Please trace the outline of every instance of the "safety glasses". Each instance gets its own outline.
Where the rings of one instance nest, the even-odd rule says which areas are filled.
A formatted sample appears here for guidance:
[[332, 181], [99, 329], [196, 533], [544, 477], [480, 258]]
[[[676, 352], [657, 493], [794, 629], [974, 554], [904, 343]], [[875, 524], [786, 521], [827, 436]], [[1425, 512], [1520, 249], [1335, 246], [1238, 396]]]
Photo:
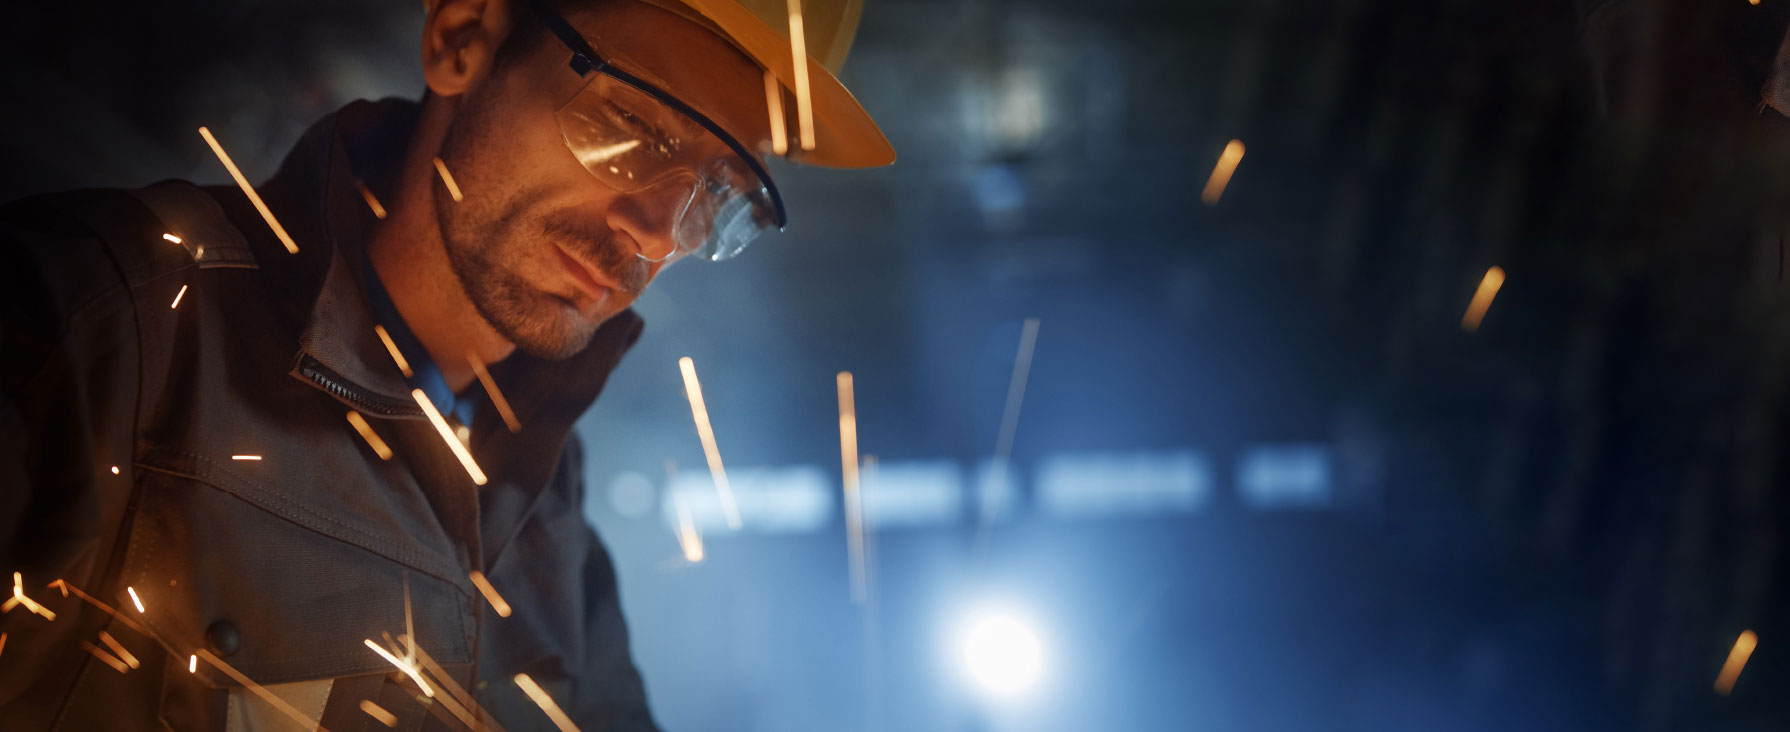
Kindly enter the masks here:
[[556, 114], [565, 145], [589, 173], [619, 193], [640, 195], [673, 211], [670, 245], [641, 244], [640, 258], [656, 262], [694, 255], [716, 262], [734, 257], [767, 229], [780, 229], [788, 222], [783, 202], [768, 174], [747, 149], [713, 121], [653, 85], [614, 66], [600, 56], [570, 24], [540, 0], [529, 2], [549, 30], [573, 53], [568, 66], [585, 80], [578, 92], [561, 105]]

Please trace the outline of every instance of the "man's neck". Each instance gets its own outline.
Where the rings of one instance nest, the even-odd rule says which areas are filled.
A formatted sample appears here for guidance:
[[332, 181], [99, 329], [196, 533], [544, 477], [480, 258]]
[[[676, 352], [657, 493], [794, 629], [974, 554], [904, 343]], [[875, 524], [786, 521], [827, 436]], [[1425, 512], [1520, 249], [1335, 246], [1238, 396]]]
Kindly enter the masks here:
[[387, 205], [388, 217], [377, 222], [367, 238], [367, 251], [374, 270], [401, 317], [434, 362], [451, 390], [459, 394], [475, 377], [468, 354], [487, 364], [503, 360], [514, 352], [514, 345], [497, 333], [475, 308], [453, 271], [442, 240], [435, 207], [433, 159], [446, 128], [444, 103], [426, 104], [397, 174], [393, 201]]

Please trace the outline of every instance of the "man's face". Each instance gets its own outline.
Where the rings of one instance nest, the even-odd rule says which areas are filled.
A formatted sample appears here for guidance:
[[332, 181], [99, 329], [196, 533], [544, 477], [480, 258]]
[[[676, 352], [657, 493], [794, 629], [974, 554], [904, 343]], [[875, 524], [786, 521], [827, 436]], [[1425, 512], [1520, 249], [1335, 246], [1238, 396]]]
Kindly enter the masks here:
[[[524, 352], [543, 358], [565, 358], [583, 349], [602, 322], [631, 305], [664, 265], [639, 258], [636, 252], [661, 253], [672, 247], [672, 227], [688, 187], [664, 186], [623, 194], [591, 175], [566, 147], [555, 112], [585, 84], [567, 64], [572, 52], [543, 32], [534, 47], [497, 68], [463, 95], [439, 154], [465, 196], [456, 203], [443, 185], [434, 186], [438, 221], [452, 267], [473, 304], [491, 325]], [[670, 12], [638, 2], [609, 2], [588, 10], [569, 12], [566, 17], [601, 55], [703, 112], [751, 149], [769, 137], [760, 69], [725, 41], [705, 29]], [[724, 145], [712, 145], [713, 155], [732, 155]]]

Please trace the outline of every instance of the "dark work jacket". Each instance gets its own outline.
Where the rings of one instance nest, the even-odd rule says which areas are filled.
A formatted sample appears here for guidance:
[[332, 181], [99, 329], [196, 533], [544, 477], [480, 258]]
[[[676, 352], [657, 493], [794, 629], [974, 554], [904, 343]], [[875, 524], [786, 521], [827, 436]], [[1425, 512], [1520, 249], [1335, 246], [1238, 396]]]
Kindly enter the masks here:
[[[38, 197], [0, 208], [0, 570], [21, 572], [24, 593], [56, 615], [52, 621], [19, 605], [0, 617], [0, 730], [298, 730], [287, 711], [245, 688], [245, 678], [332, 732], [388, 728], [359, 708], [368, 699], [399, 719], [398, 729], [462, 729], [448, 703], [417, 696], [418, 687], [364, 643], [402, 637], [409, 619], [422, 651], [474, 698], [474, 719], [513, 730], [554, 728], [513, 679], [527, 672], [587, 732], [654, 729], [628, 646], [610, 557], [582, 514], [584, 484], [579, 445], [570, 430], [643, 326], [630, 310], [610, 319], [581, 354], [555, 363], [517, 355], [490, 368], [522, 425], [512, 434], [481, 390], [469, 448], [490, 481], [477, 487], [422, 412], [376, 334], [361, 275], [361, 239], [375, 219], [356, 182], [382, 193], [418, 116], [413, 102], [353, 103], [312, 127], [260, 193], [299, 249], [290, 254], [240, 189], [169, 182], [134, 191], [94, 190]], [[514, 612], [500, 618], [469, 578], [481, 570]], [[395, 454], [382, 460], [347, 418], [360, 413]], [[121, 644], [139, 667], [118, 671], [97, 653], [119, 659], [110, 642]]]

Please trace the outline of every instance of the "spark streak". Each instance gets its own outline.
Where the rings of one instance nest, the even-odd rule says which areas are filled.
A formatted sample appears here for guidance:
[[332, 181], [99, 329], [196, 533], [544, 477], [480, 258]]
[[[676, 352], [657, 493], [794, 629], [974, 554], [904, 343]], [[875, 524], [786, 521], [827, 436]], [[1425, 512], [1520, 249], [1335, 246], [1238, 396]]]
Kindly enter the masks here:
[[739, 511], [719, 454], [712, 427], [703, 398], [699, 381], [691, 357], [684, 357], [679, 359], [679, 364], [696, 425], [729, 528], [738, 530], [741, 526]]
[[369, 638], [364, 640], [364, 644], [413, 679], [426, 696], [435, 697], [434, 692], [418, 671], [413, 662], [408, 662], [398, 657]]
[[12, 607], [21, 605], [31, 612], [42, 616], [48, 620], [53, 621], [56, 616], [54, 612], [49, 610], [24, 594], [22, 579], [22, 573], [14, 571], [13, 576], [14, 582], [13, 597], [0, 607], [0, 612], [9, 611]]
[[365, 713], [389, 728], [395, 727], [398, 721], [395, 716], [369, 699], [361, 701], [359, 708]]
[[7, 637], [6, 632], [0, 632], [0, 652], [4, 652], [3, 651]]
[[170, 233], [164, 233], [161, 238], [176, 244], [182, 244], [183, 240], [179, 237]]
[[232, 455], [232, 460], [241, 461], [258, 461], [262, 460], [262, 456], [249, 454], [241, 454], [237, 455]]
[[198, 658], [196, 654], [189, 655], [189, 673], [196, 673], [196, 666]]
[[[435, 697], [443, 702], [443, 706], [476, 732], [503, 732], [503, 728], [492, 719], [489, 724], [483, 723], [479, 719], [490, 719], [491, 715], [476, 703], [471, 695], [428, 654], [419, 645], [411, 643], [409, 647], [422, 668], [435, 679], [438, 686], [446, 690], [447, 695]], [[410, 639], [407, 634], [404, 639], [408, 643]], [[385, 634], [386, 639], [390, 640], [389, 634]]]
[[385, 219], [387, 215], [387, 211], [368, 188], [360, 181], [356, 179], [355, 184], [359, 192], [377, 219]]
[[1245, 152], [1245, 146], [1238, 140], [1234, 139], [1227, 143], [1218, 160], [1201, 197], [1206, 204], [1215, 205], [1222, 195]]
[[153, 637], [154, 633], [124, 614], [120, 613], [108, 604], [103, 602], [61, 579], [51, 582], [51, 586], [60, 587], [66, 594], [71, 592], [84, 601], [98, 608], [137, 632]]
[[127, 592], [140, 614], [146, 612], [142, 602], [133, 587], [127, 587]]
[[781, 91], [777, 78], [768, 68], [764, 74], [767, 106], [769, 110], [773, 153], [780, 156], [788, 154], [788, 139]]
[[99, 637], [113, 653], [132, 669], [140, 668], [140, 661], [117, 641], [111, 634], [103, 630], [99, 632]]
[[863, 521], [859, 490], [859, 465], [853, 380], [851, 373], [842, 371], [836, 375], [838, 395], [842, 469], [844, 481], [843, 495], [846, 517], [850, 570], [851, 594], [854, 602], [863, 603], [867, 595], [864, 554]]
[[242, 190], [289, 252], [295, 255], [298, 251], [298, 247], [290, 236], [274, 217], [270, 210], [208, 129], [202, 126], [198, 130]]
[[1472, 332], [1476, 331], [1494, 298], [1505, 279], [1505, 273], [1500, 267], [1494, 266], [1488, 269], [1477, 289], [1461, 322], [1461, 326], [1465, 331]]
[[492, 400], [499, 413], [509, 430], [513, 433], [519, 432], [521, 426], [515, 414], [483, 363], [474, 353], [468, 352], [467, 358], [477, 378]]
[[1737, 638], [1714, 686], [1718, 694], [1727, 695], [1731, 692], [1740, 674], [1757, 644], [1757, 636], [1752, 630], [1745, 630]]
[[189, 286], [183, 284], [170, 306], [170, 309], [175, 309], [183, 297]]
[[311, 719], [282, 699], [247, 677], [233, 667], [202, 647], [193, 656], [197, 659], [202, 659], [234, 680], [241, 686], [258, 695], [265, 701], [300, 724], [305, 729], [311, 729], [320, 732], [327, 732], [326, 728], [322, 727], [318, 721]]
[[406, 379], [413, 377], [413, 371], [394, 341], [384, 327], [380, 325], [374, 325], [375, 332], [385, 346]]
[[674, 495], [673, 500], [679, 524], [677, 535], [678, 540], [686, 561], [693, 564], [700, 563], [706, 554], [700, 536], [694, 526], [692, 518], [685, 503]]
[[357, 412], [350, 410], [347, 414], [347, 420], [371, 447], [381, 460], [389, 460], [394, 453], [386, 442], [374, 431], [369, 423]]
[[553, 722], [561, 732], [579, 732], [579, 729], [542, 688], [525, 673], [519, 673], [514, 678], [515, 682], [543, 711]]
[[804, 29], [801, 7], [801, 0], [789, 0], [789, 21], [799, 128], [800, 144], [802, 150], [813, 150], [816, 146], [814, 129], [812, 104], [808, 71], [808, 57], [806, 53]]
[[486, 476], [477, 464], [465, 445], [460, 442], [441, 414], [421, 389], [413, 389], [412, 394], [414, 399], [437, 430], [454, 455], [462, 464], [476, 485], [485, 485], [487, 481]]
[[100, 660], [112, 667], [120, 673], [127, 673], [130, 669], [125, 663], [89, 642], [85, 641], [81, 641], [81, 646], [91, 654]]
[[491, 584], [483, 573], [475, 570], [470, 573], [471, 580], [489, 602], [500, 617], [509, 617], [512, 609]]
[[463, 195], [455, 180], [440, 157], [435, 157], [433, 161], [441, 179], [444, 183], [450, 195], [455, 202], [459, 202], [463, 201]]

